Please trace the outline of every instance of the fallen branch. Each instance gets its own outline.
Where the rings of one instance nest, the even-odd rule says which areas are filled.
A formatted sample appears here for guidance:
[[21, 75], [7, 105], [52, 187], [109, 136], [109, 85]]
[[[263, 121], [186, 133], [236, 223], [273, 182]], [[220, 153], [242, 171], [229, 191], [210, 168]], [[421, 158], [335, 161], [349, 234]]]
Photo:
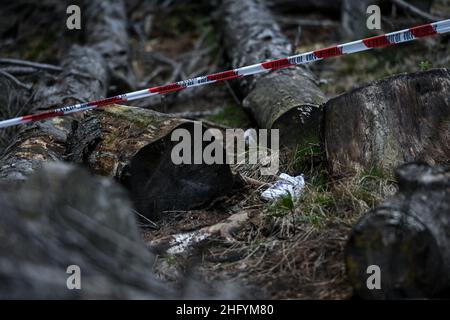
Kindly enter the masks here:
[[30, 67], [49, 71], [60, 72], [63, 70], [61, 67], [53, 65], [40, 63], [33, 62], [24, 60], [8, 58], [0, 58], [0, 64], [4, 64], [22, 66]]
[[209, 240], [214, 236], [219, 236], [229, 243], [234, 243], [237, 241], [233, 235], [242, 228], [249, 218], [248, 212], [243, 212], [234, 214], [221, 222], [192, 232], [175, 234], [156, 239], [148, 242], [147, 247], [154, 251], [161, 253], [174, 254], [179, 254], [192, 251], [197, 247]]
[[289, 25], [298, 25], [302, 27], [336, 27], [340, 24], [339, 23], [335, 21], [326, 19], [319, 20], [315, 19], [316, 20], [308, 19], [302, 19], [290, 17], [280, 16], [275, 16], [275, 18], [278, 22]]
[[26, 75], [37, 72], [38, 70], [38, 69], [31, 67], [25, 67], [19, 66], [17, 67], [12, 66], [8, 67], [5, 67], [0, 69], [0, 70], [8, 73], [12, 75]]
[[9, 73], [3, 70], [0, 70], [0, 75], [1, 75], [8, 79], [12, 82], [18, 86], [27, 90], [29, 90], [33, 87], [30, 85], [25, 84]]

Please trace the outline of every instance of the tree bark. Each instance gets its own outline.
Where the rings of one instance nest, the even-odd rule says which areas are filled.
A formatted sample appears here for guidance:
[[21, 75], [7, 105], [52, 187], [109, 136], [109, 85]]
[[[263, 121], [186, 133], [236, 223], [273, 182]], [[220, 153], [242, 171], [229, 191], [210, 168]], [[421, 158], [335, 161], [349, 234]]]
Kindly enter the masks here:
[[[64, 70], [57, 78], [47, 82], [45, 78], [38, 86], [36, 96], [33, 102], [35, 110], [39, 110], [93, 100], [105, 95], [108, 83], [107, 68], [103, 58], [95, 51], [89, 48], [73, 46], [61, 63]], [[25, 180], [29, 174], [46, 161], [55, 160], [62, 160], [64, 156], [67, 137], [71, 130], [73, 117], [61, 117], [27, 125], [10, 146], [5, 151], [0, 161], [0, 179], [15, 180]]]
[[[346, 249], [346, 266], [349, 279], [355, 290], [356, 294], [363, 298], [376, 299], [423, 298], [448, 297], [450, 290], [450, 235], [448, 231], [450, 227], [450, 168], [437, 167], [431, 168], [423, 164], [412, 163], [399, 168], [397, 174], [400, 189], [398, 194], [362, 218], [356, 225], [351, 233]], [[365, 283], [370, 275], [366, 271], [369, 265], [377, 265], [381, 271], [381, 289], [375, 290], [369, 290]]]
[[[350, 40], [355, 40], [366, 36], [370, 33], [377, 30], [369, 30], [367, 27], [367, 20], [369, 16], [367, 13], [367, 8], [371, 5], [378, 5], [381, 9], [381, 14], [387, 15], [391, 11], [392, 3], [390, 0], [342, 0], [341, 9], [341, 33], [344, 38]], [[428, 13], [434, 0], [409, 0], [408, 3]], [[404, 8], [400, 8], [401, 11]]]
[[[7, 299], [121, 299], [142, 298], [149, 299], [174, 297], [178, 295], [157, 279], [151, 272], [154, 257], [143, 245], [129, 199], [124, 190], [110, 179], [93, 176], [83, 169], [63, 163], [48, 163], [38, 170], [19, 188], [13, 188], [8, 184], [0, 181], [0, 206], [3, 210], [0, 219], [0, 298]], [[67, 290], [66, 281], [70, 275], [65, 272], [71, 264], [81, 268], [81, 290]]]
[[[200, 136], [195, 133], [194, 122], [176, 118], [150, 110], [123, 106], [114, 106], [95, 111], [92, 116], [88, 117], [79, 123], [70, 138], [68, 150], [70, 156], [69, 160], [87, 164], [94, 173], [115, 177], [128, 189], [137, 209], [142, 215], [152, 218], [158, 218], [164, 210], [186, 210], [197, 207], [229, 192], [233, 185], [233, 177], [228, 164], [217, 164], [174, 164], [171, 154], [174, 146], [179, 143], [171, 140], [171, 133], [176, 129], [186, 129], [190, 134], [190, 144], [193, 148], [202, 139], [204, 128], [200, 123], [196, 124], [200, 130]], [[207, 143], [201, 143], [201, 151], [192, 149], [191, 160], [195, 157], [193, 152], [202, 152]]]
[[368, 15], [365, 13], [369, 5], [380, 5], [380, 0], [373, 1], [371, 0], [342, 0], [341, 17], [341, 33], [344, 39], [358, 39], [364, 37], [369, 34], [372, 30], [367, 29], [367, 24], [366, 26]]
[[86, 31], [87, 45], [100, 53], [106, 59], [111, 75], [111, 84], [115, 86], [114, 92], [121, 93], [135, 89], [136, 85], [136, 79], [131, 66], [131, 62], [129, 40], [127, 31], [128, 23], [124, 0], [87, 0], [86, 9], [82, 12], [86, 12]]
[[[320, 113], [318, 106], [325, 100], [324, 95], [317, 86], [314, 76], [305, 66], [299, 66], [272, 72], [267, 74], [244, 78], [239, 81], [239, 88], [244, 98], [243, 103], [244, 108], [248, 109], [254, 117], [259, 127], [269, 129], [276, 128], [280, 129], [280, 143], [286, 145], [294, 145], [300, 143], [304, 139], [317, 136]], [[249, 65], [263, 61], [286, 57], [292, 54], [292, 47], [289, 41], [282, 33], [278, 25], [268, 10], [260, 0], [227, 0], [222, 2], [222, 19], [224, 39], [233, 68]]]
[[324, 145], [329, 166], [332, 174], [336, 176], [343, 176], [356, 173], [374, 168], [386, 170], [391, 170], [398, 165], [410, 161], [419, 160], [432, 164], [448, 162], [450, 158], [450, 99], [448, 95], [450, 88], [450, 73], [448, 69], [434, 69], [429, 71], [398, 75], [378, 81], [350, 91], [330, 100], [325, 104], [324, 113]]
[[332, 14], [339, 14], [341, 6], [341, 0], [335, 0], [333, 1], [325, 0], [269, 0], [267, 2], [268, 6], [271, 10], [284, 13], [289, 13], [296, 12], [303, 13], [313, 11], [318, 11], [327, 13]]

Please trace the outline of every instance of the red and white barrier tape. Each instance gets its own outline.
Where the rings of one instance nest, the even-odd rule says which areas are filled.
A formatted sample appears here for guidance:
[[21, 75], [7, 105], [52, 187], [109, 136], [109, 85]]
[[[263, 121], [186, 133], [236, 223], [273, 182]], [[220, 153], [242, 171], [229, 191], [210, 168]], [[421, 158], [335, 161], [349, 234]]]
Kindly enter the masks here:
[[110, 105], [135, 100], [188, 88], [256, 74], [307, 63], [341, 55], [364, 51], [375, 48], [398, 44], [411, 41], [423, 37], [450, 32], [450, 19], [441, 21], [373, 37], [301, 54], [256, 64], [210, 75], [202, 76], [166, 85], [132, 92], [108, 98], [90, 102], [77, 104], [59, 108], [51, 111], [0, 121], [0, 128], [12, 126], [24, 123], [32, 122], [70, 114], [75, 112], [79, 112]]

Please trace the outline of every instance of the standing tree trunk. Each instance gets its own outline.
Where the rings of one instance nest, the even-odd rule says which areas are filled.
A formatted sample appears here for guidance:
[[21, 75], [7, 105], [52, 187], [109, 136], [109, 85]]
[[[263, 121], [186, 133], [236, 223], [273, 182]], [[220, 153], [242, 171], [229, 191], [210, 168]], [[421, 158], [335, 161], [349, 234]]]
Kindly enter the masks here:
[[324, 112], [324, 142], [327, 158], [332, 174], [336, 176], [343, 176], [374, 168], [387, 170], [391, 170], [400, 164], [416, 160], [424, 161], [430, 164], [448, 162], [450, 158], [450, 98], [448, 94], [450, 90], [450, 72], [446, 69], [435, 69], [431, 71], [397, 75], [383, 80], [373, 82], [360, 88], [354, 89], [328, 101], [325, 105]]
[[184, 129], [190, 133], [189, 143], [191, 147], [191, 159], [194, 163], [195, 152], [202, 153], [206, 143], [200, 143], [198, 150], [193, 147], [202, 139], [204, 129], [199, 123], [195, 124], [191, 121], [171, 117], [151, 110], [120, 106], [113, 106], [102, 110], [98, 110], [81, 122], [71, 135], [69, 146], [70, 160], [87, 164], [93, 172], [102, 175], [107, 175], [115, 177], [128, 189], [138, 211], [145, 216], [156, 218], [165, 210], [187, 210], [204, 204], [217, 197], [225, 195], [233, 187], [233, 178], [229, 165], [225, 164], [209, 164], [201, 163], [197, 164], [175, 164], [172, 155], [173, 147], [179, 142], [171, 141], [171, 134], [176, 129]]
[[[357, 223], [352, 232], [346, 248], [346, 262], [348, 277], [356, 292], [362, 298], [386, 299], [439, 297], [450, 294], [450, 170], [442, 168], [431, 168], [425, 165], [413, 163], [400, 167], [397, 172], [400, 190], [398, 194], [365, 216]], [[366, 271], [371, 264], [380, 267], [381, 289], [375, 290], [369, 290], [366, 284], [367, 279], [370, 275]]]
[[[57, 106], [66, 105], [93, 100], [106, 94], [108, 82], [107, 68], [103, 58], [95, 51], [89, 48], [74, 46], [70, 50], [62, 62], [64, 71], [53, 81], [48, 84], [43, 80], [38, 86], [36, 96], [33, 102], [35, 110], [53, 108]], [[52, 160], [62, 160], [64, 156], [67, 137], [71, 130], [73, 117], [61, 117], [29, 125], [19, 134], [15, 142], [6, 149], [0, 161], [0, 179], [17, 180], [25, 180], [27, 176], [44, 162]]]
[[[318, 135], [318, 130], [320, 114], [318, 106], [325, 101], [324, 95], [319, 89], [314, 79], [314, 75], [304, 66], [298, 66], [262, 75], [244, 78], [239, 81], [240, 90], [244, 97], [243, 106], [251, 112], [260, 128], [280, 128], [280, 143], [286, 145], [294, 145]], [[225, 0], [222, 4], [222, 18], [224, 39], [233, 68], [249, 65], [263, 61], [286, 57], [292, 54], [292, 46], [288, 40], [283, 34], [273, 17], [261, 1], [255, 0]]]

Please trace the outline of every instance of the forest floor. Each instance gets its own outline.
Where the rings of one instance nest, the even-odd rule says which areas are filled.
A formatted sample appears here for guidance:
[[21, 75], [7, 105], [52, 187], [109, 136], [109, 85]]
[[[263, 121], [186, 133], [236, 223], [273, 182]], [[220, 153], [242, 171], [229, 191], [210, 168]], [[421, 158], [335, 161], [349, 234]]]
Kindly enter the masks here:
[[[344, 247], [351, 228], [360, 217], [398, 189], [392, 175], [374, 169], [356, 177], [336, 179], [328, 174], [326, 161], [319, 142], [310, 142], [295, 149], [282, 151], [280, 171], [294, 176], [304, 174], [306, 186], [299, 200], [285, 199], [272, 203], [261, 200], [260, 194], [276, 178], [259, 175], [259, 167], [235, 166], [234, 171], [262, 182], [259, 186], [249, 185], [224, 199], [220, 199], [206, 208], [184, 212], [166, 212], [162, 220], [142, 225], [143, 238], [148, 241], [168, 235], [191, 231], [215, 224], [236, 213], [246, 212], [250, 219], [235, 236], [235, 241], [225, 241], [219, 237], [195, 250], [188, 255], [159, 255], [155, 268], [162, 278], [173, 281], [186, 274], [214, 285], [229, 280], [251, 289], [247, 296], [258, 298], [314, 298], [343, 299], [351, 297], [352, 291], [345, 278]], [[207, 6], [194, 2], [182, 3], [152, 11], [136, 10], [130, 13], [134, 69], [143, 88], [228, 69], [214, 17]], [[449, 37], [439, 37], [394, 47], [346, 56], [317, 63], [311, 66], [327, 96], [332, 97], [367, 82], [401, 72], [411, 72], [437, 67], [448, 67], [450, 59], [445, 45]], [[192, 114], [196, 120], [205, 120], [226, 127], [245, 129], [255, 127], [254, 121], [239, 105], [239, 95], [232, 80], [226, 83], [195, 89], [172, 98], [139, 101], [133, 104], [166, 112]], [[330, 46], [341, 41], [334, 27], [300, 27], [291, 21], [293, 17], [311, 20], [330, 20], [337, 25], [340, 21], [314, 13], [301, 15], [279, 16], [283, 30], [296, 47], [297, 53]], [[31, 43], [10, 46], [3, 44], [3, 53], [41, 62], [56, 63], [60, 53], [57, 39], [42, 34]], [[442, 1], [436, 1], [434, 10], [443, 16], [450, 16], [449, 7], [443, 7]]]
[[[165, 279], [176, 279], [176, 274], [189, 272], [210, 284], [231, 279], [252, 289], [250, 295], [256, 298], [264, 297], [285, 299], [312, 298], [343, 299], [352, 297], [351, 286], [346, 282], [343, 254], [345, 243], [351, 228], [360, 217], [388, 196], [396, 192], [396, 182], [393, 175], [373, 170], [352, 178], [336, 180], [328, 175], [326, 162], [318, 142], [300, 146], [295, 150], [284, 150], [280, 170], [294, 176], [304, 174], [306, 187], [300, 199], [295, 202], [284, 199], [274, 203], [268, 203], [260, 199], [260, 194], [268, 185], [256, 187], [248, 185], [245, 190], [215, 204], [209, 209], [170, 213], [159, 223], [157, 229], [146, 230], [143, 236], [147, 239], [196, 230], [219, 222], [234, 213], [247, 212], [250, 217], [249, 223], [235, 235], [235, 242], [231, 243], [218, 239], [207, 243], [190, 256], [190, 263], [186, 265], [186, 257], [161, 256], [157, 269]], [[377, 50], [318, 63], [310, 67], [320, 79], [321, 87], [329, 98], [370, 81], [403, 72], [411, 72], [449, 65], [450, 60], [444, 44], [448, 39], [429, 39], [422, 42], [416, 42], [403, 47], [385, 48], [381, 54]], [[208, 52], [194, 76], [229, 68], [224, 60], [214, 23], [214, 17], [207, 18], [197, 5], [186, 4], [155, 15], [153, 36], [147, 48], [149, 52], [157, 51], [177, 62], [190, 61], [189, 50], [203, 50]], [[170, 112], [209, 111], [215, 113], [202, 118], [234, 128], [250, 128], [255, 126], [251, 118], [245, 113], [236, 100], [233, 81], [228, 84], [222, 84], [202, 89], [185, 99], [178, 99], [170, 108]], [[303, 52], [329, 46], [340, 41], [334, 27], [302, 27], [300, 31], [297, 25], [291, 23], [293, 17], [308, 20], [327, 20], [331, 18], [313, 14], [280, 17], [281, 26], [294, 45], [298, 42], [296, 52]], [[259, 168], [236, 167], [235, 171], [267, 183], [273, 182], [273, 178], [258, 175]], [[165, 83], [168, 78], [161, 73], [161, 78], [154, 79], [153, 83]], [[184, 20], [187, 12], [189, 16], [199, 15], [194, 19]], [[148, 71], [143, 74], [147, 74], [155, 67], [147, 64]]]

